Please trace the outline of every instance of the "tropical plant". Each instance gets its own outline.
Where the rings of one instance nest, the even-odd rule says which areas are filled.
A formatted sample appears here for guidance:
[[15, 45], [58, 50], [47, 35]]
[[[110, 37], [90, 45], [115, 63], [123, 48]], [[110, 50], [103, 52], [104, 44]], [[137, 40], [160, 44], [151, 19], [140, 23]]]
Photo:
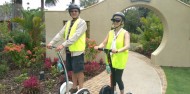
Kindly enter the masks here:
[[140, 32], [141, 32], [140, 42], [143, 46], [143, 53], [146, 55], [150, 56], [153, 51], [156, 50], [159, 45], [160, 45], [163, 33], [163, 25], [161, 21], [153, 12], [149, 12], [148, 16], [146, 17], [148, 18], [143, 18], [145, 17], [141, 18], [141, 20], [142, 26], [139, 28], [136, 29]]
[[50, 58], [46, 58], [44, 63], [44, 67], [46, 70], [50, 70], [52, 67], [52, 63]]
[[18, 45], [11, 43], [10, 43], [6, 45], [4, 49], [4, 52], [12, 57], [12, 59], [16, 67], [20, 67], [19, 68], [28, 66], [30, 60], [29, 59], [29, 55], [32, 55], [29, 53], [27, 53], [31, 51], [26, 52], [28, 51], [25, 50], [25, 45], [21, 44], [22, 45]]
[[22, 74], [16, 77], [14, 77], [14, 81], [19, 84], [23, 82], [24, 80], [28, 79], [28, 77], [27, 73], [23, 73], [25, 74]]
[[2, 84], [0, 84], [0, 91], [2, 94], [4, 90], [5, 91], [7, 86]]
[[29, 79], [25, 80], [23, 83], [24, 88], [22, 89], [21, 93], [24, 94], [40, 94], [41, 89], [40, 91], [40, 85], [39, 81], [36, 76], [30, 76]]
[[3, 78], [6, 73], [8, 72], [9, 68], [7, 65], [8, 64], [2, 64], [4, 63], [0, 62], [0, 78]]
[[10, 33], [12, 38], [13, 38], [15, 44], [24, 44], [26, 49], [30, 50], [34, 49], [32, 47], [32, 40], [30, 35], [28, 34], [30, 33], [18, 31], [14, 31]]
[[35, 47], [34, 49], [33, 47], [32, 54], [32, 59], [31, 57], [32, 66], [33, 68], [42, 69], [44, 61], [45, 61], [45, 47]]
[[1, 6], [0, 7], [0, 16], [4, 18], [5, 19], [1, 19], [1, 20], [8, 21], [9, 20], [11, 16], [11, 14], [12, 6], [11, 8], [12, 4], [10, 3], [4, 2], [6, 3]]
[[45, 81], [45, 86], [49, 89], [47, 90], [51, 90], [56, 83], [56, 81], [52, 79], [48, 79], [50, 80]]
[[0, 51], [2, 51], [3, 50], [5, 45], [8, 43], [13, 41], [10, 35], [10, 34], [9, 30], [7, 26], [8, 26], [8, 23], [6, 22], [2, 22], [4, 23], [0, 23]]
[[57, 65], [56, 67], [55, 65], [51, 67], [51, 74], [53, 77], [57, 77], [59, 73], [59, 71], [57, 67]]
[[190, 0], [180, 0], [183, 2], [190, 5]]
[[[22, 5], [22, 0], [11, 0], [13, 4], [13, 9], [12, 7], [13, 11], [12, 14], [14, 19], [16, 17], [21, 17], [22, 16], [21, 13], [22, 8], [23, 10]], [[19, 26], [17, 24], [13, 22], [12, 25], [13, 30], [14, 30]]]
[[94, 4], [98, 3], [100, 1], [98, 0], [80, 0], [80, 6], [85, 8]]
[[99, 52], [100, 51], [95, 50], [94, 47], [95, 46], [97, 45], [95, 40], [87, 38], [86, 37], [86, 42], [85, 55], [85, 60], [87, 61], [91, 61], [95, 60], [97, 55]]
[[95, 62], [89, 62], [85, 64], [85, 67], [84, 74], [88, 76], [93, 76], [97, 74], [98, 73], [100, 72], [98, 71], [100, 68], [100, 64], [99, 63], [94, 61]]
[[22, 31], [24, 32], [28, 32], [30, 35], [32, 39], [32, 45], [33, 47], [40, 46], [41, 40], [42, 42], [42, 37], [43, 31], [45, 27], [44, 22], [43, 24], [41, 17], [42, 19], [42, 12], [38, 10], [40, 9], [33, 9], [31, 10], [23, 10], [22, 12], [23, 18], [18, 18], [18, 17], [13, 19], [12, 21], [18, 23], [20, 25], [20, 29], [24, 30]]

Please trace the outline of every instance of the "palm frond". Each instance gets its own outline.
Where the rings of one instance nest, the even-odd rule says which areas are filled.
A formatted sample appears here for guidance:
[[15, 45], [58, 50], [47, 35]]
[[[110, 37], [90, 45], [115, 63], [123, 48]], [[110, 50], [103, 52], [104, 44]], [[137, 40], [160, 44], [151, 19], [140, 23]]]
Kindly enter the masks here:
[[55, 6], [58, 1], [59, 0], [45, 0], [45, 6], [49, 6], [47, 7], [51, 6]]

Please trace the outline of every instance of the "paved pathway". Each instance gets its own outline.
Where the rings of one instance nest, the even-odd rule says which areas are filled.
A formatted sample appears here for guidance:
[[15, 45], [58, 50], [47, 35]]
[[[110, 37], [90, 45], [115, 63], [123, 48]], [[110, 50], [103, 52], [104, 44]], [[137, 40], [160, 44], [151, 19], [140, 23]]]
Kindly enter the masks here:
[[[166, 82], [164, 73], [162, 69], [161, 68], [150, 63], [150, 59], [144, 56], [134, 52], [129, 52], [129, 58], [126, 69], [124, 71], [123, 76], [123, 80], [125, 87], [125, 93], [130, 92], [132, 92], [132, 94], [164, 94], [165, 92]], [[88, 88], [90, 90], [91, 94], [99, 94], [99, 91], [103, 85], [109, 84], [109, 76], [105, 71], [103, 72], [97, 76], [85, 82], [84, 87]], [[117, 86], [117, 90], [118, 94], [119, 94], [119, 90]]]

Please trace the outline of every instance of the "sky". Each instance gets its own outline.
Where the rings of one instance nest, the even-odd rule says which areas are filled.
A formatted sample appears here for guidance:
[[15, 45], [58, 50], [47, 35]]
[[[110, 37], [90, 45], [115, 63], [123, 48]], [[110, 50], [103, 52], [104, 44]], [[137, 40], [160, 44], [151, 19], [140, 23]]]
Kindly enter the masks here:
[[[52, 11], [61, 11], [66, 10], [66, 9], [72, 0], [58, 0], [57, 4], [55, 5], [57, 6], [45, 7], [45, 9]], [[41, 6], [41, 0], [22, 0], [23, 2], [22, 1], [23, 5], [23, 8], [26, 9], [29, 7], [29, 9], [35, 9]], [[12, 0], [0, 0], [0, 5], [2, 5], [6, 2], [10, 2]], [[75, 2], [78, 6], [79, 4], [79, 0], [75, 0]], [[29, 3], [29, 5], [26, 4]]]

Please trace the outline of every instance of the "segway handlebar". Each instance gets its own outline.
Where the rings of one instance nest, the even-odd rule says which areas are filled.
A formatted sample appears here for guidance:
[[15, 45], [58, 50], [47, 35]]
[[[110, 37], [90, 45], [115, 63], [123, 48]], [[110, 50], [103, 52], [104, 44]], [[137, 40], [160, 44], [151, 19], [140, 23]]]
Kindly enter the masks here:
[[104, 51], [102, 52], [106, 53], [109, 65], [110, 64], [112, 63], [110, 52], [111, 54], [112, 50], [113, 49], [100, 48], [97, 49], [100, 51]]
[[[61, 50], [59, 51], [57, 51], [58, 58], [61, 60], [61, 65], [64, 70], [65, 75], [66, 79], [66, 85], [67, 89], [66, 87], [66, 93], [69, 93], [68, 86], [69, 81], [66, 67], [64, 63], [63, 59], [61, 55]], [[54, 46], [51, 46], [50, 49], [56, 49], [58, 47]], [[41, 44], [44, 46], [45, 46], [45, 44]]]
[[102, 51], [106, 53], [106, 54], [110, 54], [108, 53], [112, 52], [112, 49], [100, 48], [97, 49], [100, 51]]

